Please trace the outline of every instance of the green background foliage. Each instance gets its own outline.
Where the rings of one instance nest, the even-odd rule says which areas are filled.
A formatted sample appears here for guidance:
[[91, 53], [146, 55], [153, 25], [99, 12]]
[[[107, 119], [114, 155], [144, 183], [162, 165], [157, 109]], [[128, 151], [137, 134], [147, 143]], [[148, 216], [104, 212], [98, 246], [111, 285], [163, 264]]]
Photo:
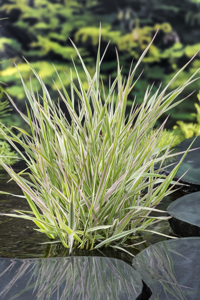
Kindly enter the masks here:
[[[87, 82], [76, 53], [70, 41], [69, 36], [75, 42], [88, 68], [90, 75], [94, 74], [95, 63], [99, 32], [99, 24], [102, 23], [102, 51], [110, 40], [111, 42], [101, 68], [102, 78], [108, 90], [109, 74], [112, 80], [116, 75], [116, 59], [115, 46], [118, 50], [121, 64], [123, 68], [123, 74], [127, 76], [132, 58], [134, 64], [153, 37], [157, 29], [159, 29], [157, 36], [142, 64], [140, 69], [145, 71], [130, 96], [129, 105], [136, 95], [137, 102], [141, 103], [147, 86], [154, 82], [154, 89], [158, 87], [162, 81], [163, 87], [186, 61], [190, 59], [200, 48], [200, 44], [198, 40], [199, 32], [198, 26], [200, 22], [200, 1], [194, 0], [130, 0], [117, 1], [106, 0], [5, 0], [0, 9], [1, 18], [9, 18], [1, 21], [0, 55], [5, 60], [0, 66], [0, 81], [6, 84], [5, 90], [13, 97], [20, 109], [25, 111], [25, 97], [22, 85], [14, 63], [16, 63], [25, 81], [29, 81], [31, 76], [33, 86], [37, 89], [36, 81], [33, 77], [30, 69], [24, 60], [22, 55], [29, 61], [47, 86], [54, 100], [58, 101], [58, 94], [53, 84], [55, 80], [57, 87], [61, 87], [54, 68], [57, 70], [65, 86], [69, 88], [69, 81], [66, 75], [70, 73], [70, 68], [73, 68], [72, 57], [77, 67], [80, 77], [87, 89]], [[167, 126], [171, 128], [179, 120], [189, 122], [194, 121], [195, 116], [190, 114], [195, 112], [194, 104], [200, 85], [196, 82], [187, 89], [185, 96], [196, 89], [196, 93], [170, 112], [170, 118]], [[200, 54], [196, 58], [178, 78], [171, 88], [175, 88], [184, 82], [200, 65]], [[20, 123], [16, 115], [12, 114], [6, 123]], [[72, 71], [73, 80], [76, 81], [75, 71]]]
[[[12, 152], [11, 146], [8, 144], [3, 135], [0, 134], [0, 159], [3, 159], [4, 163], [11, 165], [15, 163], [19, 157], [13, 150]], [[5, 128], [2, 122], [3, 122], [6, 117], [10, 116], [10, 108], [9, 101], [4, 99], [5, 98], [4, 94], [4, 90], [3, 87], [0, 86], [0, 130], [3, 130], [7, 133], [10, 128], [6, 129]], [[3, 169], [2, 166], [0, 167], [1, 171]]]

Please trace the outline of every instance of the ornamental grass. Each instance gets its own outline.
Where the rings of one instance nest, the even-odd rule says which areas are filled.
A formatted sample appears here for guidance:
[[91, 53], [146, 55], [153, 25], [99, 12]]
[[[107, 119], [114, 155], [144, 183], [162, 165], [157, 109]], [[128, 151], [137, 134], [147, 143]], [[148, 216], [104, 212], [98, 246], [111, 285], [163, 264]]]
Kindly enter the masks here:
[[[158, 217], [153, 217], [151, 212], [157, 211], [156, 207], [164, 197], [172, 193], [172, 180], [177, 171], [181, 161], [168, 176], [161, 175], [164, 168], [163, 164], [166, 159], [175, 155], [171, 153], [172, 139], [166, 139], [166, 133], [164, 129], [165, 121], [160, 128], [155, 128], [156, 120], [166, 112], [182, 101], [173, 102], [182, 92], [186, 87], [194, 81], [198, 70], [182, 85], [172, 91], [166, 92], [170, 85], [175, 81], [177, 76], [185, 69], [189, 62], [175, 75], [163, 90], [160, 86], [154, 94], [149, 86], [144, 93], [144, 98], [141, 106], [133, 103], [130, 115], [125, 115], [129, 95], [140, 77], [135, 79], [136, 71], [151, 44], [146, 49], [134, 66], [130, 66], [130, 71], [127, 77], [123, 76], [117, 52], [117, 76], [110, 85], [108, 95], [104, 91], [104, 87], [100, 74], [100, 68], [105, 52], [100, 59], [100, 38], [96, 63], [96, 70], [94, 77], [90, 75], [76, 46], [72, 43], [80, 59], [89, 87], [85, 89], [74, 64], [78, 85], [73, 82], [71, 72], [67, 77], [70, 82], [71, 92], [66, 90], [58, 74], [62, 89], [58, 91], [59, 98], [65, 105], [71, 119], [68, 121], [59, 104], [52, 100], [44, 83], [27, 61], [43, 92], [35, 92], [32, 85], [28, 88], [21, 77], [22, 84], [29, 104], [26, 115], [19, 111], [12, 99], [8, 96], [11, 102], [28, 125], [31, 133], [17, 127], [21, 136], [15, 136], [12, 132], [0, 131], [4, 136], [26, 162], [28, 170], [17, 173], [1, 160], [1, 164], [22, 190], [25, 198], [30, 206], [30, 211], [16, 210], [14, 214], [5, 214], [9, 216], [27, 219], [34, 222], [36, 226], [35, 230], [45, 234], [50, 238], [49, 243], [60, 243], [71, 251], [76, 248], [93, 250], [102, 247], [110, 247], [127, 251], [127, 246], [134, 246], [137, 237], [144, 231], [148, 231], [148, 226], [166, 219], [165, 215]], [[26, 155], [19, 148], [24, 148]], [[78, 109], [74, 106], [78, 102]]]

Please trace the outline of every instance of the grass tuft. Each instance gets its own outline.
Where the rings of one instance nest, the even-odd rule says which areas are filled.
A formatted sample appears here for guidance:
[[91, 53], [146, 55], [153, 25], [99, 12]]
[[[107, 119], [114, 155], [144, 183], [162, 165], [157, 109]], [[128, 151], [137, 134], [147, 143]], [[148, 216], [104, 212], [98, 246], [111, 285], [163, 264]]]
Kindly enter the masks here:
[[[28, 89], [21, 76], [21, 79], [30, 107], [27, 107], [27, 116], [20, 112], [10, 97], [7, 96], [29, 126], [31, 134], [17, 127], [22, 137], [15, 136], [11, 131], [7, 132], [0, 131], [26, 162], [29, 169], [30, 180], [25, 179], [22, 173], [18, 174], [2, 161], [0, 163], [21, 188], [30, 206], [30, 212], [17, 211], [13, 214], [7, 215], [32, 220], [37, 226], [37, 230], [45, 234], [55, 242], [60, 242], [71, 252], [74, 247], [93, 249], [110, 246], [117, 249], [125, 249], [129, 239], [133, 239], [150, 225], [163, 220], [163, 217], [152, 217], [150, 214], [164, 197], [172, 192], [170, 185], [181, 161], [168, 176], [161, 175], [162, 167], [164, 160], [171, 155], [172, 138], [168, 139], [164, 129], [165, 121], [160, 128], [155, 129], [156, 122], [161, 115], [182, 101], [173, 102], [192, 81], [198, 70], [182, 85], [167, 94], [167, 88], [175, 81], [177, 76], [185, 69], [189, 62], [173, 77], [168, 85], [161, 92], [161, 87], [153, 94], [149, 86], [144, 94], [144, 99], [141, 106], [133, 105], [130, 115], [126, 117], [125, 113], [129, 94], [138, 80], [135, 76], [137, 68], [151, 45], [149, 45], [139, 59], [134, 68], [131, 67], [128, 77], [124, 78], [117, 53], [117, 76], [111, 85], [107, 96], [101, 82], [100, 69], [102, 60], [100, 56], [100, 42], [98, 50], [95, 75], [91, 78], [76, 46], [72, 43], [78, 55], [87, 79], [89, 87], [86, 91], [74, 63], [74, 68], [77, 76], [78, 86], [73, 83], [71, 72], [68, 77], [71, 87], [71, 93], [67, 92], [58, 75], [62, 88], [58, 92], [70, 115], [71, 122], [68, 121], [58, 105], [53, 102], [44, 83], [27, 61], [42, 88], [43, 94], [39, 95], [33, 91], [33, 87]], [[23, 155], [16, 143], [23, 147], [28, 157]], [[117, 101], [114, 103], [114, 94], [117, 94]], [[79, 110], [74, 109], [77, 102]], [[159, 169], [155, 169], [155, 165], [160, 165]]]

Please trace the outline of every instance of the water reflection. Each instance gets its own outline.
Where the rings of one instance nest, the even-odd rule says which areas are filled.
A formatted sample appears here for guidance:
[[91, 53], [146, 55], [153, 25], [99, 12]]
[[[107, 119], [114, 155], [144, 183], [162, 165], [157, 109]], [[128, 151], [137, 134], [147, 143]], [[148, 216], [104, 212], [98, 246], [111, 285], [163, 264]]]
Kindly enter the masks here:
[[152, 291], [152, 298], [149, 299], [158, 300], [199, 300], [200, 286], [199, 274], [200, 270], [200, 238], [194, 237], [190, 238], [184, 238], [161, 242], [151, 246], [138, 254], [133, 260], [133, 265], [140, 274], [142, 278]]
[[89, 300], [99, 300], [112, 299], [118, 300], [150, 299], [148, 298], [140, 298], [143, 285], [140, 275], [132, 267], [120, 260], [111, 258], [91, 257], [70, 257], [66, 258], [29, 259], [16, 259], [0, 258], [0, 299], [5, 300], [17, 299], [18, 300], [25, 300], [29, 299], [34, 300], [74, 300], [82, 299]]

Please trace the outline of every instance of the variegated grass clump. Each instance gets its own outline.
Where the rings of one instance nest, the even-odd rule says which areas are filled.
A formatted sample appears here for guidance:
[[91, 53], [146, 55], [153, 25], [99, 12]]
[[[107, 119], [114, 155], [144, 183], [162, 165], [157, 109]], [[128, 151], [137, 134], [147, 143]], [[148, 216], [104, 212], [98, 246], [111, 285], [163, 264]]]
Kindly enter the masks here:
[[[58, 90], [60, 98], [66, 106], [72, 121], [68, 121], [58, 105], [54, 104], [41, 78], [32, 70], [42, 88], [43, 95], [35, 94], [32, 87], [28, 89], [21, 78], [30, 107], [27, 111], [27, 116], [20, 112], [10, 98], [10, 100], [30, 127], [31, 135], [19, 128], [23, 138], [16, 137], [11, 131], [10, 136], [2, 131], [4, 135], [26, 162], [30, 171], [29, 175], [30, 179], [24, 178], [25, 171], [18, 174], [10, 167], [0, 161], [2, 165], [21, 188], [30, 206], [30, 211], [18, 211], [14, 214], [8, 215], [27, 219], [33, 221], [37, 226], [37, 230], [47, 235], [55, 243], [60, 242], [71, 252], [74, 247], [89, 249], [96, 249], [104, 246], [108, 246], [118, 249], [124, 249], [129, 244], [128, 240], [133, 239], [132, 246], [138, 234], [146, 230], [148, 226], [160, 221], [167, 217], [150, 217], [150, 212], [154, 211], [156, 206], [164, 197], [172, 192], [169, 186], [179, 166], [178, 164], [167, 177], [160, 174], [164, 160], [171, 155], [170, 151], [172, 141], [166, 140], [166, 134], [163, 130], [164, 124], [159, 128], [154, 129], [155, 123], [162, 114], [179, 103], [172, 104], [173, 100], [193, 81], [197, 72], [183, 85], [168, 94], [167, 89], [174, 81], [178, 75], [187, 65], [182, 68], [162, 92], [160, 87], [155, 94], [151, 93], [151, 88], [147, 88], [142, 105], [138, 106], [133, 103], [130, 115], [126, 117], [125, 112], [129, 95], [138, 79], [133, 81], [137, 68], [145, 55], [150, 45], [146, 49], [126, 79], [122, 75], [119, 60], [117, 55], [118, 70], [117, 77], [110, 86], [109, 93], [105, 95], [103, 86], [100, 82], [100, 67], [102, 60], [100, 56], [100, 41], [99, 44], [95, 75], [91, 77], [74, 43], [88, 82], [89, 89], [85, 90], [81, 81], [75, 65], [74, 66], [78, 81], [78, 87], [73, 83], [71, 74], [68, 79], [71, 83], [71, 95], [66, 91], [60, 79], [62, 91]], [[28, 158], [20, 151], [13, 141], [22, 146], [26, 152]], [[75, 111], [75, 98], [79, 105], [79, 111]], [[114, 103], [114, 94], [117, 94], [117, 101]], [[155, 169], [155, 165], [160, 165], [159, 169]]]

